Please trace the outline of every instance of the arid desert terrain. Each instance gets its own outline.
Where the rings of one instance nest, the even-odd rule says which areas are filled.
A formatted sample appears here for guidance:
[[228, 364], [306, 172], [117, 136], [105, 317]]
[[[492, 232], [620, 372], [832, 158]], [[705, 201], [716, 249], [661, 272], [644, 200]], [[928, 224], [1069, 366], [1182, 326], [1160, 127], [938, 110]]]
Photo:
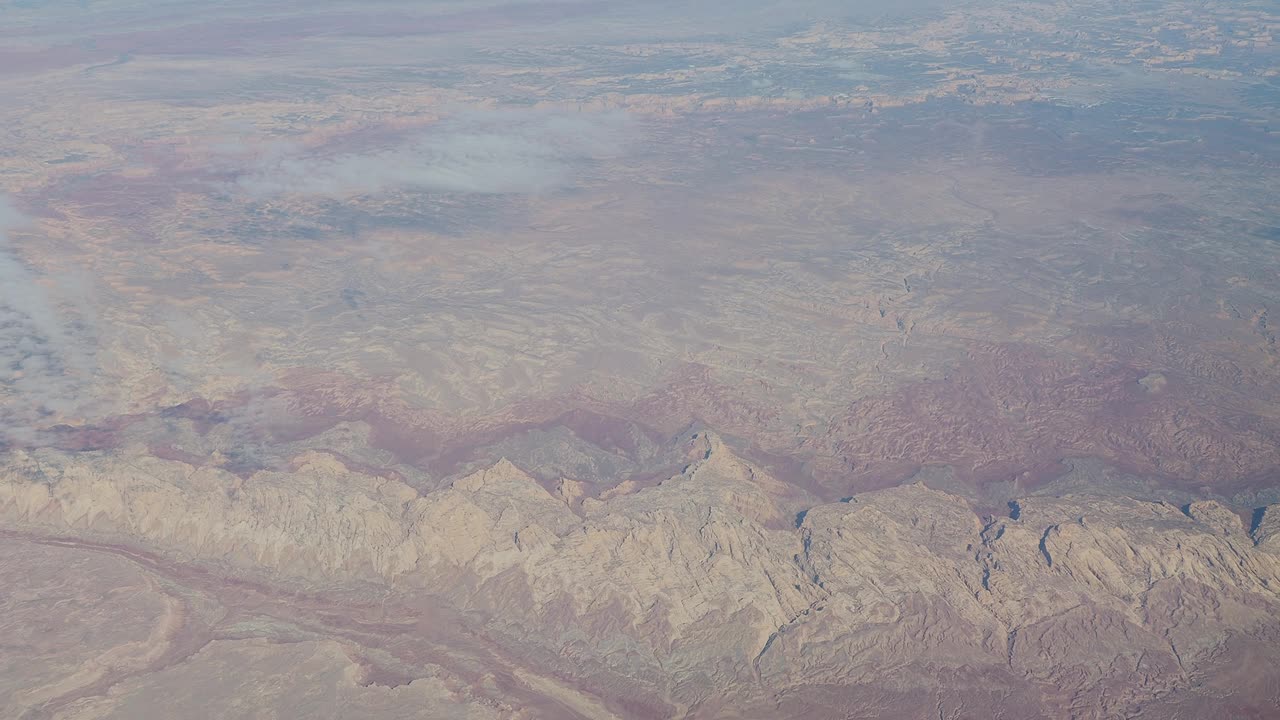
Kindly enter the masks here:
[[33, 0], [0, 4], [0, 719], [280, 719], [1169, 719], [1280, 718], [1280, 11], [1273, 2], [655, 0], [304, 3], [291, 0]]

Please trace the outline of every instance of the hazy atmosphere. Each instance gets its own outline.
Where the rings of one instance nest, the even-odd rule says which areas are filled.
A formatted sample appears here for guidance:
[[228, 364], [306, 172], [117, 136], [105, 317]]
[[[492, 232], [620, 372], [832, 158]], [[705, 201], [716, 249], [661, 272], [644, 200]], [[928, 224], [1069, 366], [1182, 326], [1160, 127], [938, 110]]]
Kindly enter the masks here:
[[30, 720], [434, 718], [438, 720], [1277, 718], [1280, 708], [1280, 9], [1274, 2], [767, 1], [194, 2], [187, 0], [0, 2], [0, 717]]

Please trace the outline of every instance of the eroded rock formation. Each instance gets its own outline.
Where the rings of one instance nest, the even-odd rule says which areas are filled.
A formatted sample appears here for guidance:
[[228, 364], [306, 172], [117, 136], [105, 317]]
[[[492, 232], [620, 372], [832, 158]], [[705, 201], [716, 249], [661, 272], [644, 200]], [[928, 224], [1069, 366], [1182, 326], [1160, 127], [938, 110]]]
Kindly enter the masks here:
[[[264, 579], [284, 587], [347, 587], [421, 599], [462, 614], [471, 631], [502, 648], [526, 674], [567, 680], [586, 707], [635, 716], [845, 717], [857, 707], [869, 717], [917, 717], [933, 708], [964, 718], [976, 708], [1022, 717], [1118, 717], [1157, 703], [1175, 716], [1228, 708], [1235, 689], [1260, 702], [1278, 699], [1260, 662], [1277, 660], [1273, 642], [1280, 637], [1280, 561], [1274, 506], [1261, 511], [1252, 530], [1233, 510], [1211, 500], [1186, 506], [1091, 495], [1022, 498], [1008, 517], [980, 518], [966, 500], [917, 484], [859, 494], [844, 502], [819, 503], [738, 457], [712, 434], [690, 440], [688, 467], [663, 483], [598, 499], [553, 493], [506, 460], [423, 495], [399, 481], [362, 474], [321, 452], [302, 454], [288, 471], [259, 472], [245, 480], [224, 471], [142, 456], [15, 452], [7, 460], [0, 485], [0, 514], [27, 534], [146, 548], [169, 560], [209, 567], [218, 577]], [[231, 651], [204, 650], [203, 663]], [[1261, 714], [1257, 704], [1236, 709]]]

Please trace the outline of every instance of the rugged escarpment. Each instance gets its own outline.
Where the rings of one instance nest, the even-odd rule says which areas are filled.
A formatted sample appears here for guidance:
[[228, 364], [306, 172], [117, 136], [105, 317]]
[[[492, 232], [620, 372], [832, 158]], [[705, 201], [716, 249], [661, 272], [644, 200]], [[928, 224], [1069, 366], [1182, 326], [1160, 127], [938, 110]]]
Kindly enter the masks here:
[[1261, 660], [1273, 661], [1280, 632], [1280, 548], [1275, 541], [1275, 506], [1260, 512], [1252, 528], [1220, 503], [1200, 502], [1184, 507], [1105, 496], [1024, 497], [1010, 517], [980, 519], [965, 500], [917, 484], [861, 494], [842, 502], [819, 504], [737, 457], [712, 435], [690, 441], [690, 464], [683, 472], [656, 486], [568, 503], [505, 460], [423, 496], [401, 482], [355, 472], [325, 453], [302, 454], [288, 471], [260, 472], [248, 478], [145, 456], [13, 452], [0, 472], [0, 514], [6, 526], [31, 534], [127, 543], [179, 561], [205, 565], [226, 576], [278, 577], [286, 585], [362, 583], [395, 595], [429, 596], [465, 614], [490, 641], [604, 704], [623, 703], [637, 715], [843, 717], [857, 707], [870, 716], [915, 716], [931, 709], [1022, 708], [1020, 716], [1113, 717], [1156, 702], [1174, 717], [1222, 708], [1234, 689], [1248, 688], [1250, 697], [1276, 700]]

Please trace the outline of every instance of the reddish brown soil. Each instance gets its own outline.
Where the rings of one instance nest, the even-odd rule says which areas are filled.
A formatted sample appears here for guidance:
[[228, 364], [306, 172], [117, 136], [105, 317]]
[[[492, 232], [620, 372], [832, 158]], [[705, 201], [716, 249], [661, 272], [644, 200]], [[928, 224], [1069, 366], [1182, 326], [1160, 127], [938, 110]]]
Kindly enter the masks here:
[[[958, 480], [977, 488], [992, 482], [1014, 482], [1018, 490], [1029, 490], [1062, 474], [1064, 457], [1096, 456], [1129, 473], [1158, 478], [1181, 489], [1211, 488], [1220, 493], [1238, 492], [1273, 483], [1280, 466], [1280, 421], [1251, 414], [1226, 401], [1207, 402], [1201, 384], [1170, 371], [1163, 389], [1149, 393], [1138, 381], [1148, 370], [1120, 360], [1087, 361], [1057, 358], [1021, 345], [981, 345], [973, 347], [967, 362], [942, 379], [912, 384], [852, 404], [822, 432], [798, 439], [774, 433], [778, 410], [756, 407], [730, 388], [712, 383], [705, 368], [689, 366], [641, 401], [626, 407], [607, 407], [582, 396], [519, 403], [496, 415], [464, 421], [407, 405], [389, 383], [359, 382], [338, 373], [299, 370], [287, 376], [283, 387], [266, 392], [288, 408], [284, 416], [260, 420], [253, 431], [265, 442], [299, 441], [346, 422], [363, 421], [372, 427], [371, 444], [437, 476], [447, 476], [484, 457], [483, 449], [515, 433], [563, 426], [583, 440], [611, 452], [634, 454], [637, 431], [656, 444], [672, 443], [688, 427], [701, 425], [725, 435], [747, 456], [766, 465], [781, 478], [831, 499], [904, 481], [925, 465], [951, 465]], [[103, 450], [116, 446], [137, 417], [116, 417], [90, 427], [50, 429], [47, 443], [66, 450]], [[215, 405], [199, 398], [161, 412], [162, 416], [192, 420], [200, 433], [241, 414], [248, 397]], [[157, 443], [156, 453], [175, 459], [194, 459]], [[259, 468], [248, 465], [236, 468], [246, 475]]]

